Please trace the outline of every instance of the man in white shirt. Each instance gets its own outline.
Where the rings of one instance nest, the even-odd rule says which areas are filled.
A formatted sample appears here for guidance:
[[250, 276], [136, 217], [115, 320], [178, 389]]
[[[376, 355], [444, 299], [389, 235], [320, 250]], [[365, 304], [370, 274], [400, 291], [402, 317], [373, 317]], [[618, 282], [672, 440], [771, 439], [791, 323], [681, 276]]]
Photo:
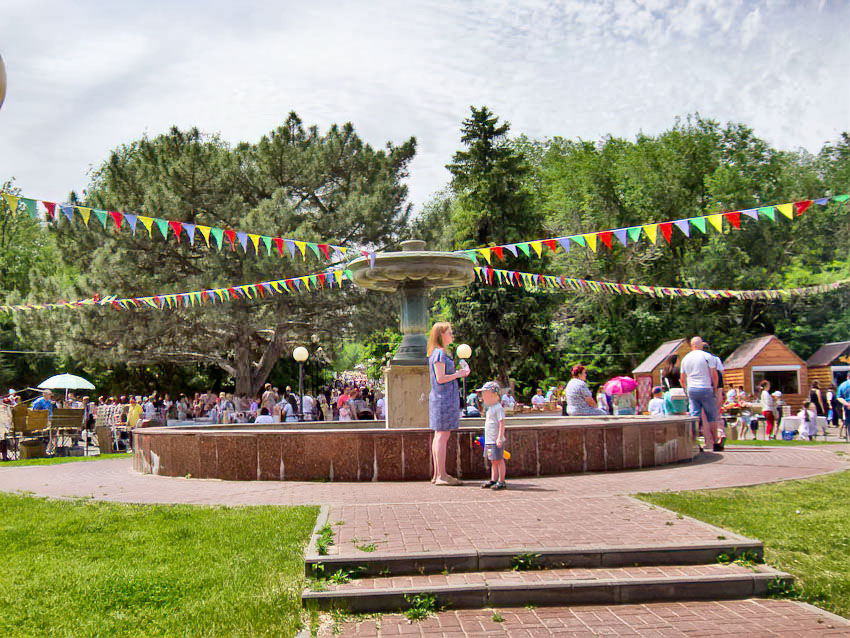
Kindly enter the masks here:
[[302, 398], [302, 403], [303, 421], [312, 421], [313, 419], [314, 400], [309, 394], [305, 393]]
[[[691, 416], [698, 417], [704, 412], [703, 431], [706, 446], [711, 446], [714, 451], [722, 451], [725, 434], [719, 412], [716, 390], [718, 381], [717, 366], [717, 358], [703, 351], [704, 343], [701, 337], [695, 335], [690, 343], [692, 349], [682, 360], [680, 365], [682, 386], [687, 392], [689, 400]], [[718, 441], [717, 434], [721, 435]]]

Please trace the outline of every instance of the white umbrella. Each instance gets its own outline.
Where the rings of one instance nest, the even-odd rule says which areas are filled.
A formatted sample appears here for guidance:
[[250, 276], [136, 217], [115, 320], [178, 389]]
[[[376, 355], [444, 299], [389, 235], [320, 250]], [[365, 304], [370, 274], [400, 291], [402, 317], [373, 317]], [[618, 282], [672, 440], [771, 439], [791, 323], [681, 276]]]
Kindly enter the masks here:
[[85, 379], [78, 376], [65, 373], [53, 376], [38, 385], [38, 389], [81, 389], [94, 390], [95, 386]]

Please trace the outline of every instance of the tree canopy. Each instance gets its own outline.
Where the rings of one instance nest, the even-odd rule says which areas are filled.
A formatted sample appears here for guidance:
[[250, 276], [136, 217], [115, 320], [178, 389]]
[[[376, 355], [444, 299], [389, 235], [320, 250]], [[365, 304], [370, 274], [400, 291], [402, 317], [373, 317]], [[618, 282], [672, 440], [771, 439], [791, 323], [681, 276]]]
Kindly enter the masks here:
[[[350, 124], [332, 127], [322, 135], [316, 127], [306, 128], [293, 112], [284, 124], [253, 144], [243, 143], [231, 148], [217, 137], [176, 129], [152, 139], [144, 138], [118, 148], [96, 172], [84, 199], [85, 205], [271, 235], [342, 244], [381, 247], [396, 242], [409, 216], [404, 179], [415, 150], [415, 139], [377, 150], [361, 141]], [[260, 304], [247, 300], [160, 312], [139, 309], [123, 312], [96, 307], [45, 316], [45, 321], [18, 323], [22, 331], [34, 340], [52, 344], [76, 358], [96, 358], [110, 363], [199, 362], [217, 366], [235, 379], [237, 392], [256, 393], [281, 355], [300, 343], [320, 343], [328, 349], [356, 327], [362, 316], [350, 311], [354, 305], [373, 308], [386, 303], [379, 295], [350, 290], [275, 296]], [[132, 235], [71, 232], [62, 220], [54, 233], [60, 259], [76, 275], [69, 278], [47, 272], [38, 294], [70, 298], [92, 295], [93, 290], [128, 296], [197, 290], [305, 274], [323, 269], [323, 263], [266, 256], [264, 249], [249, 256], [208, 248], [202, 243], [152, 241], [142, 229]], [[393, 313], [376, 313], [381, 319]]]

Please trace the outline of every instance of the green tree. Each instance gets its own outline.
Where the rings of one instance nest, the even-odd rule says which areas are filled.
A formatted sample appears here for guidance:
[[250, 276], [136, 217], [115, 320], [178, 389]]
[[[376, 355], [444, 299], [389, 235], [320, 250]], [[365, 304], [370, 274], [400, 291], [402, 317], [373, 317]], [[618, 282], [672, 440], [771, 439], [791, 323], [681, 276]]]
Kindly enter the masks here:
[[[284, 124], [253, 144], [243, 143], [232, 149], [217, 137], [176, 129], [152, 139], [144, 138], [118, 148], [98, 170], [84, 198], [86, 205], [262, 234], [377, 248], [395, 242], [409, 215], [403, 179], [415, 151], [415, 139], [377, 151], [359, 139], [351, 125], [334, 126], [322, 135], [316, 127], [306, 128], [293, 112]], [[270, 297], [261, 302], [247, 300], [166, 311], [137, 310], [121, 311], [97, 307], [39, 316], [39, 323], [19, 322], [20, 331], [78, 358], [135, 365], [200, 363], [216, 366], [235, 379], [237, 393], [255, 394], [283, 354], [300, 344], [325, 347], [329, 352], [342, 338], [393, 317], [381, 296], [350, 289]], [[89, 233], [61, 222], [55, 235], [63, 261], [78, 270], [70, 282], [49, 277], [37, 296], [56, 295], [71, 298], [96, 293], [135, 296], [196, 290], [308, 274], [325, 268], [325, 262], [267, 256], [261, 245], [259, 256], [230, 250], [226, 241], [222, 251], [207, 248], [199, 236], [196, 242], [150, 239], [140, 224], [136, 234], [105, 232], [92, 217]], [[368, 312], [355, 312], [362, 305]]]
[[[743, 124], [721, 124], [695, 116], [678, 121], [672, 129], [657, 136], [639, 135], [634, 142], [608, 137], [597, 143], [556, 139], [547, 142], [534, 163], [537, 204], [545, 212], [548, 235], [564, 235], [630, 226], [804, 199], [831, 189], [824, 177], [836, 173], [834, 157], [842, 154], [840, 143], [826, 157], [776, 151]], [[846, 209], [832, 205], [790, 222], [780, 216], [777, 221], [743, 222], [741, 230], [703, 234], [693, 227], [687, 239], [675, 227], [670, 245], [661, 238], [655, 247], [645, 240], [622, 247], [615, 239], [612, 248], [594, 253], [577, 249], [558, 256], [554, 265], [564, 274], [592, 279], [699, 288], [782, 288], [786, 273], [798, 268], [816, 271], [846, 252], [846, 232], [837, 238], [833, 230], [846, 228]], [[600, 376], [628, 371], [664, 340], [699, 332], [708, 338], [717, 354], [725, 355], [747, 338], [770, 332], [787, 338], [779, 321], [792, 305], [757, 301], [666, 299], [581, 293], [568, 295], [556, 319], [563, 351], [592, 354], [583, 359], [600, 369]]]
[[[29, 294], [31, 284], [30, 271], [50, 266], [56, 259], [55, 247], [49, 235], [40, 232], [40, 221], [20, 211], [16, 212], [10, 210], [6, 201], [0, 197], [0, 304], [17, 304]], [[28, 344], [16, 334], [14, 316], [0, 312], [0, 352], [0, 367], [0, 386], [3, 390], [13, 384], [20, 386], [34, 385], [44, 379], [54, 368], [57, 359], [51, 355], [34, 354]], [[0, 185], [0, 191], [13, 195], [21, 195], [11, 180]]]
[[[464, 148], [454, 154], [452, 163], [447, 166], [452, 175], [451, 189], [454, 196], [448, 211], [450, 234], [456, 249], [523, 241], [542, 236], [544, 217], [535, 207], [529, 182], [530, 170], [523, 155], [508, 139], [509, 123], [499, 124], [498, 118], [486, 107], [472, 108], [470, 116], [462, 122], [461, 139]], [[544, 354], [552, 340], [550, 325], [558, 300], [552, 295], [509, 287], [493, 287], [475, 283], [466, 288], [445, 293], [440, 306], [445, 316], [453, 323], [458, 341], [468, 341], [473, 348], [472, 366], [473, 380], [497, 377], [504, 386], [519, 371], [534, 383], [548, 376], [549, 365]], [[528, 270], [532, 262], [528, 257], [517, 256], [513, 270]], [[540, 262], [536, 261], [536, 271], [541, 271]]]

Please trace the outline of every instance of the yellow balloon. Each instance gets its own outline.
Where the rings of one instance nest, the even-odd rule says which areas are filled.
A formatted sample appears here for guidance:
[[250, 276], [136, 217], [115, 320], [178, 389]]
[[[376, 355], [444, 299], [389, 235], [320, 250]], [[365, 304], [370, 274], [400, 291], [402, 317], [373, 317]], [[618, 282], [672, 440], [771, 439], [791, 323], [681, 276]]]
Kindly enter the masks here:
[[4, 101], [6, 90], [6, 75], [5, 66], [1, 55], [0, 58], [0, 107], [1, 109]]

